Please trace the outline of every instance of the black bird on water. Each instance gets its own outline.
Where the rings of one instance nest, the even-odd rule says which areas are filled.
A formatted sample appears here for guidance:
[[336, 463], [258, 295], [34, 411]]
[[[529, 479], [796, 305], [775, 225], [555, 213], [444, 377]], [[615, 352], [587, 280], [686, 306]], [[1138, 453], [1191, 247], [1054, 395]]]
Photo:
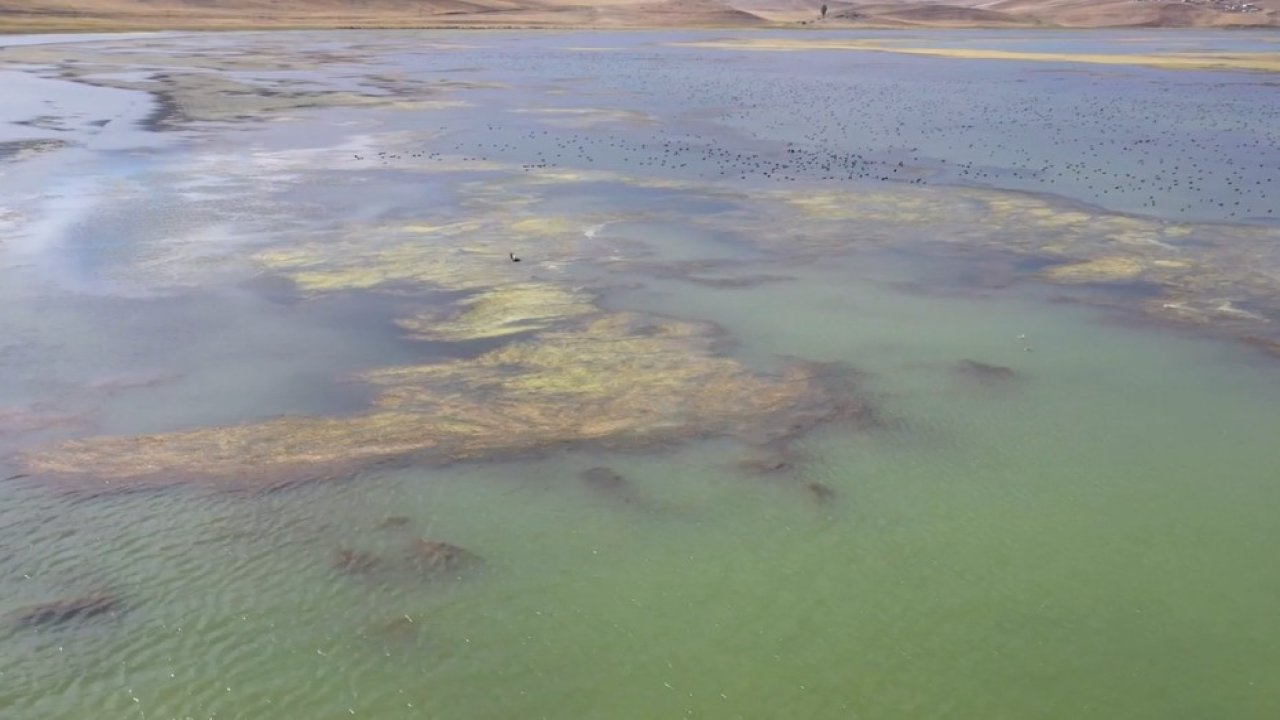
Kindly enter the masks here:
[[516, 257], [513, 252], [509, 252], [509, 256], [512, 262], [520, 262], [521, 258]]

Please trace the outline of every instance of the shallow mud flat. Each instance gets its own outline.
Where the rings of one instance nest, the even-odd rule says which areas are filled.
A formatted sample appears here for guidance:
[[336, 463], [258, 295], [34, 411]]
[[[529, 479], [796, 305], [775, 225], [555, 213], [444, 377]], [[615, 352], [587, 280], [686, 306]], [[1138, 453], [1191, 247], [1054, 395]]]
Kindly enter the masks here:
[[725, 717], [1274, 717], [1280, 710], [1280, 626], [1275, 625], [1280, 382], [1280, 98], [1270, 45], [1252, 34], [1012, 33], [694, 33], [244, 33], [100, 37], [0, 46], [0, 71], [22, 94], [0, 114], [0, 608], [0, 713], [7, 717]]

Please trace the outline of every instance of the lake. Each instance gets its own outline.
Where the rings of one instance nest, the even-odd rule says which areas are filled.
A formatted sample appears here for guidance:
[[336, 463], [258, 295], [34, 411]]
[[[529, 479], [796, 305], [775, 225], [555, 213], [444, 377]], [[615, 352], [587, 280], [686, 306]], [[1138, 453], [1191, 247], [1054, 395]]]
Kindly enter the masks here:
[[1014, 31], [265, 32], [0, 39], [0, 478], [0, 714], [7, 718], [654, 718], [1272, 718], [1280, 714], [1280, 522], [1280, 97], [1274, 36], [1254, 32]]

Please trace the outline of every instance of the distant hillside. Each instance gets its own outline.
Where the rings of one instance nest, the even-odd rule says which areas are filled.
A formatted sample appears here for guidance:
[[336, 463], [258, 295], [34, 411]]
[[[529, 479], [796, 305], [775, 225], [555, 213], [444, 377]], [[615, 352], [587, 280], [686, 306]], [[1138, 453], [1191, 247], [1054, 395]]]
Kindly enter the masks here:
[[409, 27], [474, 26], [480, 27], [683, 26], [729, 27], [766, 24], [766, 20], [721, 0], [585, 0], [578, 2], [555, 0], [0, 0], [0, 28], [12, 31], [66, 29], [142, 28], [341, 27]]
[[[729, 0], [733, 6], [772, 21], [789, 21], [810, 20], [818, 17], [820, 7], [824, 4], [823, 0]], [[827, 2], [831, 16], [854, 5], [851, 1]]]
[[819, 19], [822, 0], [0, 0], [0, 32], [188, 28], [212, 29], [294, 27], [730, 27], [802, 25], [806, 27], [938, 27], [1067, 26], [1071, 27], [1280, 25], [1280, 0], [955, 0], [951, 2], [915, 2], [908, 0], [831, 1], [827, 18]]
[[1030, 15], [968, 6], [934, 3], [879, 2], [860, 5], [830, 13], [828, 17], [831, 24], [844, 22], [883, 25], [942, 27], [975, 27], [1037, 26], [1043, 23]]
[[[1271, 26], [1280, 25], [1280, 0], [954, 0], [945, 4], [929, 0], [861, 0], [851, 3], [830, 4], [828, 18], [821, 20], [814, 14], [805, 24], [822, 27], [862, 26], [869, 27], [997, 27], [1022, 26], [1061, 27], [1184, 27]], [[745, 0], [755, 5], [771, 0]]]

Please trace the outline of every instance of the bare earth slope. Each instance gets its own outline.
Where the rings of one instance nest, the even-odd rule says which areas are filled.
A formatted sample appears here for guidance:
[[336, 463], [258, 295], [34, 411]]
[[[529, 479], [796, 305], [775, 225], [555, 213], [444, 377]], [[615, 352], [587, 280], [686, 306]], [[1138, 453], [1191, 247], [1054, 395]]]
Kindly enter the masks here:
[[[1012, 14], [1037, 17], [1049, 23], [1073, 27], [1198, 27], [1274, 25], [1280, 18], [1280, 0], [1197, 0], [1193, 3], [1127, 0], [999, 0], [980, 5], [985, 8]], [[1243, 8], [1247, 3], [1260, 9], [1256, 12], [1226, 11], [1229, 7]]]
[[352, 27], [479, 27], [686, 26], [729, 27], [763, 24], [766, 20], [719, 0], [451, 0], [0, 0], [0, 29], [9, 31], [74, 30], [149, 28]]
[[999, 10], [950, 4], [902, 2], [875, 2], [853, 6], [846, 10], [831, 13], [824, 25], [857, 24], [880, 26], [925, 27], [978, 27], [1037, 26], [1045, 23], [1029, 13], [1012, 13]]
[[753, 26], [856, 27], [1001, 27], [1005, 26], [1086, 27], [1169, 27], [1280, 26], [1280, 0], [955, 0], [948, 2], [893, 0], [828, 1], [828, 17], [819, 18], [822, 0], [0, 0], [0, 32], [190, 28], [199, 29], [389, 27], [749, 27]]

